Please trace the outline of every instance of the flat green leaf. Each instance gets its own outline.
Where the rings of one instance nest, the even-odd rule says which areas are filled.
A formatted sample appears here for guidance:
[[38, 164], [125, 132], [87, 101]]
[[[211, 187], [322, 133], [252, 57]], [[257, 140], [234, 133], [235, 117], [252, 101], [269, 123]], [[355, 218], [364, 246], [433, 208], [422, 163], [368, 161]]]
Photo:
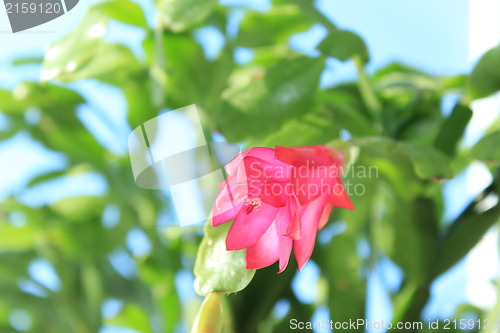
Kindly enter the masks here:
[[343, 61], [350, 59], [354, 56], [360, 56], [365, 63], [369, 61], [369, 54], [365, 43], [360, 36], [350, 31], [344, 30], [332, 30], [329, 34], [317, 47], [325, 56], [333, 57]]
[[12, 92], [5, 90], [0, 89], [0, 110], [1, 112], [6, 114], [19, 113], [23, 112], [26, 107], [26, 104], [14, 95]]
[[255, 270], [246, 270], [246, 250], [232, 251], [226, 251], [225, 239], [232, 223], [226, 223], [216, 227], [212, 227], [209, 220], [205, 227], [205, 235], [199, 249], [194, 269], [194, 273], [196, 277], [195, 284], [195, 289], [198, 294], [202, 295], [206, 295], [212, 292], [230, 293], [239, 291], [245, 288], [250, 282], [255, 274]]
[[493, 208], [480, 214], [471, 214], [458, 219], [452, 226], [450, 231], [445, 240], [442, 248], [441, 255], [437, 264], [436, 276], [444, 272], [450, 268], [471, 251], [474, 246], [479, 242], [484, 235], [493, 225], [499, 221], [500, 217], [500, 209], [498, 205]]
[[[53, 45], [51, 49], [59, 46], [66, 50], [60, 56], [53, 60], [45, 60], [42, 69], [41, 79], [44, 81], [56, 80], [60, 82], [70, 82], [83, 79], [92, 78], [101, 78], [106, 75], [111, 74], [113, 75], [120, 74], [129, 66], [134, 66], [138, 62], [130, 50], [122, 45], [105, 43], [103, 39], [98, 38], [94, 40], [82, 41], [82, 46], [86, 44], [86, 47], [79, 47], [75, 49], [67, 48], [66, 42], [62, 40]], [[68, 41], [74, 41], [75, 37], [71, 37]], [[102, 55], [96, 58], [95, 53]]]
[[251, 143], [252, 146], [262, 146], [273, 147], [276, 145], [293, 146], [312, 145], [323, 144], [338, 137], [340, 127], [333, 116], [317, 105], [309, 112], [297, 119], [292, 119], [284, 123], [280, 129], [269, 134], [263, 141]]
[[[160, 309], [160, 313], [166, 313], [170, 314], [164, 317], [164, 326], [165, 332], [173, 332], [177, 326], [179, 318], [181, 318], [184, 309], [181, 309], [181, 306], [178, 294], [170, 291], [163, 296], [159, 300], [161, 303]], [[169, 285], [174, 286], [174, 282], [165, 282], [165, 280], [159, 286]], [[175, 272], [174, 270], [171, 271]]]
[[9, 224], [3, 223], [0, 222], [0, 252], [18, 251], [25, 250], [29, 249], [35, 246], [38, 233], [36, 229], [28, 226], [20, 227], [15, 227]]
[[[392, 98], [403, 97], [397, 95], [403, 95], [403, 92], [408, 92], [419, 93], [422, 91], [434, 91], [440, 89], [443, 83], [437, 78], [423, 71], [400, 63], [394, 62], [396, 63], [391, 63], [377, 71], [373, 76], [373, 81], [377, 90], [384, 90], [384, 93]], [[404, 106], [409, 102], [405, 100], [406, 104]]]
[[328, 111], [327, 112], [335, 123], [342, 128], [348, 130], [353, 136], [369, 136], [375, 134], [374, 127], [367, 116], [367, 113], [358, 91], [351, 86], [340, 86], [319, 92], [318, 96], [323, 103]]
[[475, 159], [494, 164], [500, 164], [500, 150], [498, 146], [500, 142], [500, 131], [496, 131], [483, 137], [471, 150], [471, 157]]
[[61, 39], [50, 46], [45, 55], [42, 67], [41, 77], [43, 81], [56, 80], [64, 83], [87, 78], [98, 78], [103, 75], [110, 74], [116, 75], [121, 74], [119, 70], [135, 68], [137, 61], [132, 53], [127, 47], [118, 44], [106, 43], [104, 38], [109, 20], [116, 20], [126, 24], [147, 28], [147, 22], [141, 7], [134, 2], [123, 0], [111, 0], [101, 2], [89, 8], [82, 21], [77, 28]]
[[[227, 310], [232, 313], [232, 320], [234, 328], [233, 332], [249, 332], [247, 333], [259, 332], [264, 321], [269, 318], [275, 305], [281, 298], [285, 297], [300, 304], [292, 295], [292, 291], [290, 287], [293, 277], [297, 275], [297, 270], [290, 266], [283, 272], [277, 275], [278, 267], [274, 265], [269, 267], [258, 270], [250, 284], [241, 292], [224, 297], [223, 300], [227, 300], [229, 304]], [[291, 318], [311, 318], [312, 312], [302, 306], [300, 315], [294, 311], [295, 316]], [[289, 329], [283, 330], [273, 329], [272, 332], [289, 332]], [[250, 317], [248, 309], [257, 309]]]
[[[346, 233], [353, 235], [358, 235], [371, 221], [371, 217], [369, 213], [372, 209], [372, 205], [374, 190], [380, 181], [374, 173], [365, 177], [356, 177], [356, 173], [354, 173], [348, 167], [348, 157], [352, 161], [357, 153], [356, 146], [351, 146], [350, 150], [355, 150], [350, 152], [338, 142], [332, 147], [341, 148], [344, 154], [345, 166], [343, 170], [345, 176], [342, 177], [343, 184], [352, 201], [355, 208], [354, 211], [342, 209], [333, 209], [330, 221], [344, 221], [346, 224]], [[364, 165], [360, 165], [357, 160], [353, 168], [360, 167], [367, 169], [373, 166]]]
[[456, 90], [462, 93], [466, 90], [467, 83], [468, 79], [468, 75], [456, 75], [458, 76], [444, 77], [442, 83], [442, 89], [447, 90]]
[[42, 67], [41, 77], [42, 81], [56, 80], [62, 82], [71, 82], [77, 80], [88, 78], [99, 78], [106, 75], [118, 76], [126, 70], [129, 71], [139, 65], [132, 51], [123, 45], [107, 43], [104, 39], [107, 29], [108, 22], [110, 18], [105, 13], [114, 8], [112, 7], [107, 9], [104, 13], [98, 10], [89, 10], [78, 27], [70, 33], [50, 46], [45, 55]]
[[57, 171], [52, 171], [44, 173], [35, 177], [28, 182], [27, 187], [31, 187], [45, 182], [50, 181], [63, 176], [65, 175], [67, 171], [65, 170], [55, 170]]
[[66, 217], [68, 220], [73, 219], [80, 219], [84, 217], [89, 214], [89, 212], [99, 211], [103, 209], [104, 203], [102, 197], [92, 196], [79, 196], [77, 197], [70, 197], [64, 198], [51, 204], [51, 208], [56, 212], [62, 216]]
[[88, 11], [101, 14], [110, 19], [113, 19], [123, 23], [140, 27], [147, 28], [147, 23], [145, 15], [141, 8], [136, 2], [124, 0], [107, 0], [98, 3], [91, 7]]
[[5, 141], [11, 138], [18, 133], [15, 129], [10, 129], [3, 131], [4, 130], [0, 130], [0, 142]]
[[[104, 148], [97, 142], [92, 134], [87, 131], [76, 115], [76, 107], [86, 101], [79, 94], [72, 90], [64, 87], [46, 84], [41, 84], [29, 82], [24, 82], [17, 86], [14, 90], [15, 99], [6, 102], [6, 112], [22, 116], [26, 109], [33, 108], [40, 112], [41, 117], [40, 122], [40, 126], [30, 126], [29, 131], [31, 136], [50, 149], [63, 152], [69, 155], [71, 159], [86, 163], [97, 162], [99, 165], [102, 161]], [[71, 136], [71, 140], [67, 139]]]
[[431, 77], [426, 73], [416, 68], [397, 62], [393, 62], [378, 70], [374, 73], [373, 77], [374, 83], [381, 79], [385, 77], [396, 73], [401, 74], [408, 74], [427, 77]]
[[451, 157], [455, 154], [457, 144], [464, 132], [466, 127], [472, 116], [472, 110], [465, 105], [457, 104], [448, 118], [444, 121], [436, 138], [434, 145], [437, 149]]
[[159, 0], [159, 14], [165, 25], [174, 32], [181, 32], [201, 22], [207, 18], [213, 10], [217, 3], [217, 0]]
[[137, 305], [132, 303], [128, 303], [116, 316], [105, 321], [107, 324], [121, 327], [125, 327], [133, 329], [139, 332], [146, 333], [153, 332], [152, 327], [151, 329], [150, 319], [148, 315], [142, 308]]
[[432, 147], [407, 143], [401, 143], [399, 146], [400, 150], [408, 156], [412, 162], [416, 173], [421, 179], [433, 179], [452, 178], [453, 173], [449, 157]]
[[468, 94], [472, 100], [473, 99], [483, 98], [500, 90], [500, 45], [486, 52], [480, 59], [474, 68], [469, 78], [468, 87]]
[[[387, 202], [384, 204], [392, 208], [392, 214], [386, 226], [388, 229], [381, 228], [376, 236], [388, 243], [380, 245], [389, 247], [387, 252], [395, 263], [403, 269], [409, 280], [418, 281], [425, 281], [432, 275], [435, 256], [438, 244], [438, 220], [434, 203], [432, 200], [424, 198], [414, 198], [412, 202], [408, 202], [392, 197], [392, 204]], [[390, 234], [390, 237], [385, 238], [384, 234]], [[376, 208], [380, 210], [380, 206]]]
[[419, 321], [421, 312], [429, 297], [429, 284], [433, 277], [435, 258], [438, 247], [438, 217], [434, 201], [430, 199], [419, 197], [413, 197], [408, 200], [402, 200], [401, 196], [378, 182], [377, 186], [379, 190], [372, 204], [370, 224], [371, 236], [373, 243], [373, 260], [383, 252], [404, 271], [405, 279], [400, 289], [393, 299], [394, 311], [393, 320], [402, 322]]
[[[150, 95], [157, 89], [165, 93], [167, 106], [172, 109], [180, 108], [193, 103], [197, 104], [200, 110], [210, 112], [215, 109], [214, 105], [221, 102], [220, 95], [227, 85], [227, 79], [234, 66], [233, 54], [226, 49], [222, 50], [217, 59], [210, 61], [206, 59], [202, 46], [187, 34], [177, 34], [167, 31], [163, 33], [162, 49], [158, 48], [159, 44], [151, 35], [144, 40], [144, 47], [150, 62], [164, 62], [162, 66], [153, 66], [151, 73], [157, 80], [158, 85], [153, 85], [148, 82], [141, 82], [141, 86], [134, 82], [130, 82], [131, 91], [126, 95], [129, 102], [129, 119], [132, 124], [138, 124], [141, 118], [141, 123], [155, 116], [157, 109], [150, 110], [152, 101]], [[144, 91], [142, 94], [138, 90]]]
[[81, 163], [83, 164], [78, 164], [74, 166], [69, 169], [50, 171], [36, 176], [29, 181], [26, 186], [28, 187], [32, 187], [36, 185], [50, 181], [65, 176], [80, 175], [85, 173], [92, 172], [93, 170], [90, 165]]
[[303, 14], [297, 6], [291, 5], [281, 5], [277, 6], [273, 6], [268, 12], [264, 13], [254, 11], [247, 13], [239, 28], [238, 34], [234, 44], [246, 47], [258, 47], [274, 45], [286, 42], [289, 36], [295, 33], [305, 31], [311, 27], [313, 22], [307, 16]]
[[[63, 152], [68, 155], [72, 162], [83, 163], [91, 163], [97, 168], [102, 167], [104, 160], [106, 151], [95, 139], [92, 134], [87, 131], [81, 126], [78, 128], [67, 128], [63, 125], [57, 123], [58, 127], [48, 127], [51, 125], [42, 128], [36, 127], [32, 127], [30, 132], [33, 138], [37, 140], [48, 148], [53, 150]], [[71, 140], [66, 139], [71, 136]]]
[[[327, 299], [332, 318], [336, 322], [347, 322], [353, 318], [365, 318], [366, 282], [359, 273], [363, 268], [363, 261], [357, 254], [357, 239], [351, 235], [343, 234], [334, 238], [329, 244], [327, 250], [321, 258], [322, 262], [321, 266], [328, 280], [328, 295]], [[351, 330], [354, 332], [362, 332], [365, 330], [359, 327], [359, 330]]]
[[31, 57], [25, 57], [16, 59], [11, 62], [11, 65], [14, 66], [33, 65], [38, 65], [43, 61], [43, 57], [33, 56]]
[[[352, 139], [353, 143], [360, 148], [358, 164], [372, 175], [365, 179], [360, 179], [364, 182], [367, 181], [367, 190], [376, 188], [378, 182], [385, 181], [398, 196], [403, 199], [408, 200], [417, 195], [421, 192], [421, 184], [419, 178], [415, 172], [415, 166], [404, 150], [399, 148], [399, 143], [386, 137], [364, 137]], [[349, 173], [349, 176], [354, 177], [354, 182], [358, 182], [361, 177]]]
[[15, 87], [15, 95], [18, 101], [21, 102], [23, 107], [16, 112], [22, 112], [31, 107], [40, 110], [42, 114], [49, 117], [66, 128], [74, 129], [81, 126], [80, 120], [76, 117], [75, 110], [76, 106], [85, 103], [84, 98], [78, 93], [73, 90], [64, 87], [53, 85], [41, 84], [30, 82], [24, 82]]
[[222, 133], [231, 141], [240, 141], [251, 137], [256, 138], [261, 138], [279, 128], [284, 121], [298, 116], [311, 110], [312, 98], [318, 86], [320, 76], [324, 66], [324, 60], [320, 58], [312, 58], [300, 57], [292, 59], [283, 60], [267, 68], [255, 67], [247, 68], [235, 73], [231, 78], [231, 84], [222, 94], [223, 101], [221, 107], [217, 112], [216, 122]]
[[208, 91], [211, 84], [218, 73], [210, 73], [215, 75], [209, 75], [208, 71], [212, 64], [205, 59], [202, 47], [191, 38], [185, 35], [178, 35], [167, 32], [164, 36], [164, 47], [166, 74], [166, 90], [168, 97], [170, 107], [176, 108], [195, 103], [199, 104], [203, 99], [203, 95]]

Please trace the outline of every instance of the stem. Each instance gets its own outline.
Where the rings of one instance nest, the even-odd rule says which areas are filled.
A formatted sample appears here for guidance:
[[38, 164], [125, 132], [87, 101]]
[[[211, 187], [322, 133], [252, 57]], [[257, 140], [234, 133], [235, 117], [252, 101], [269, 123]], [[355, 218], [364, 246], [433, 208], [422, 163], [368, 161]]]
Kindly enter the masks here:
[[379, 126], [380, 125], [382, 106], [376, 95], [372, 84], [369, 78], [364, 69], [363, 61], [360, 56], [356, 55], [352, 59], [356, 67], [358, 74], [358, 86], [363, 99], [369, 111], [373, 121]]
[[[500, 312], [500, 272], [498, 277], [497, 275], [497, 303], [495, 309], [494, 309], [491, 317], [493, 318], [494, 317], [493, 314], [496, 313], [496, 314]], [[499, 220], [497, 227], [498, 238], [497, 242], [498, 250], [498, 255], [500, 258], [500, 222]]]
[[[492, 321], [496, 319], [496, 318], [500, 312], [500, 273], [499, 273], [496, 279], [497, 279], [496, 283], [497, 291], [497, 302], [490, 313], [489, 317]], [[498, 251], [498, 255], [500, 258], [500, 219], [497, 223], [497, 232], [498, 236], [497, 243]], [[498, 170], [497, 175], [499, 171]], [[498, 195], [498, 190], [497, 193]]]
[[[498, 313], [500, 313], [500, 276], [499, 274], [496, 278], [497, 297], [497, 301], [495, 306], [486, 314], [485, 319], [490, 320], [490, 322], [494, 322], [499, 319], [498, 318]], [[500, 219], [497, 225], [498, 240], [497, 242], [498, 252], [499, 257], [500, 255]], [[482, 332], [487, 332], [487, 330], [482, 330]]]
[[200, 309], [195, 320], [192, 328], [191, 333], [220, 333], [222, 328], [223, 319], [222, 312], [221, 295], [218, 293], [212, 292], [207, 295]]
[[154, 30], [154, 36], [155, 40], [154, 47], [153, 63], [152, 63], [150, 71], [152, 79], [152, 95], [153, 105], [158, 108], [164, 107], [166, 98], [165, 94], [166, 88], [166, 70], [164, 50], [163, 33], [163, 28], [159, 19]]

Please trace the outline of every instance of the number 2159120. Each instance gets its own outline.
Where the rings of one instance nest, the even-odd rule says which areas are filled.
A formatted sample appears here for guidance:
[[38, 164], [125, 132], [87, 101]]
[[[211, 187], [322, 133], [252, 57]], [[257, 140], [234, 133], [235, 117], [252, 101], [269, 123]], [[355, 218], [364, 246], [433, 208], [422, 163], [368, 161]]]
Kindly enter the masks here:
[[18, 3], [13, 4], [13, 3], [6, 2], [5, 5], [7, 14], [26, 14], [30, 13], [33, 14], [37, 13], [42, 14], [57, 14], [63, 11], [61, 3], [52, 3], [48, 2], [42, 3], [32, 3], [28, 2]]
[[447, 330], [451, 329], [455, 330], [459, 329], [460, 330], [473, 330], [477, 329], [490, 330], [495, 330], [495, 333], [498, 331], [500, 332], [500, 319], [493, 320], [489, 319], [485, 319], [481, 320], [481, 319], [476, 320], [472, 319], [456, 319], [452, 320], [448, 319], [445, 319], [443, 329]]

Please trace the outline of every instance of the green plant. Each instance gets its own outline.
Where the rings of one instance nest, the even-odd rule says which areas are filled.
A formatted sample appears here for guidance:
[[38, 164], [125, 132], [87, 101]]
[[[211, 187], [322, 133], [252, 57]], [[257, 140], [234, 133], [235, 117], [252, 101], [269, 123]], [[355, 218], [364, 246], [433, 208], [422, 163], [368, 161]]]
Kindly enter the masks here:
[[[232, 9], [207, 0], [157, 0], [158, 22], [150, 28], [140, 6], [128, 0], [108, 0], [92, 6], [76, 29], [50, 47], [42, 63], [42, 82], [24, 82], [12, 91], [0, 90], [0, 109], [11, 125], [0, 133], [3, 141], [22, 131], [51, 151], [62, 153], [68, 162], [65, 170], [41, 174], [26, 184], [27, 188], [80, 174], [95, 173], [103, 177], [108, 189], [102, 195], [66, 198], [42, 207], [32, 207], [11, 196], [0, 203], [0, 331], [10, 331], [9, 314], [12, 309], [24, 309], [32, 319], [31, 332], [97, 332], [104, 325], [126, 326], [141, 332], [172, 332], [182, 320], [190, 327], [200, 304], [200, 298], [181, 299], [174, 283], [178, 272], [192, 269], [201, 237], [198, 228], [158, 227], [158, 218], [170, 208], [163, 193], [141, 189], [134, 183], [128, 157], [109, 152], [89, 131], [77, 116], [77, 107], [87, 102], [69, 83], [90, 79], [119, 88], [127, 100], [127, 121], [131, 129], [158, 115], [163, 108], [174, 109], [196, 103], [207, 122], [207, 132], [220, 132], [231, 142], [246, 142], [247, 147], [259, 146], [332, 144], [342, 149], [349, 165], [376, 170], [371, 176], [347, 173], [343, 180], [365, 190], [362, 195], [352, 196], [356, 211], [334, 210], [330, 222], [345, 221], [346, 231], [317, 246], [312, 258], [321, 269], [319, 299], [313, 304], [302, 304], [291, 290], [291, 281], [297, 273], [290, 267], [278, 276], [275, 267], [259, 270], [247, 288], [222, 299], [223, 332], [287, 332], [291, 318], [308, 322], [318, 306], [327, 305], [334, 322], [366, 317], [366, 272], [374, 269], [386, 257], [402, 269], [405, 277], [399, 289], [391, 295], [395, 321], [420, 321], [422, 310], [429, 301], [431, 283], [463, 258], [499, 219], [499, 203], [484, 209], [484, 198], [498, 195], [498, 124], [471, 150], [460, 149], [460, 142], [471, 116], [470, 101], [499, 91], [499, 46], [486, 53], [469, 76], [436, 77], [401, 64], [391, 64], [370, 75], [364, 69], [370, 55], [361, 37], [352, 32], [339, 29], [307, 1], [275, 1], [270, 12], [248, 12], [235, 38], [226, 30]], [[476, 160], [487, 163], [494, 180], [454, 221], [443, 221], [442, 185]], [[104, 40], [106, 28], [111, 20], [139, 28], [146, 34], [142, 45], [145, 57], [138, 59], [128, 47]], [[320, 89], [319, 82], [327, 57], [354, 62], [358, 71], [358, 81]], [[329, 34], [318, 46], [321, 56], [309, 57], [287, 47], [288, 36], [309, 29], [314, 24], [322, 24]], [[194, 29], [209, 25], [216, 28], [224, 37], [225, 44], [216, 59], [209, 60], [193, 36]], [[40, 257], [52, 264], [61, 281], [60, 290], [51, 290], [27, 276], [27, 266]], [[145, 256], [135, 256], [125, 246], [127, 234], [133, 229], [141, 230], [150, 242], [152, 251]], [[133, 257], [138, 273], [126, 278], [110, 263], [109, 255], [121, 248]], [[101, 307], [106, 298], [123, 301], [122, 309], [112, 318], [102, 318]], [[450, 115], [444, 116], [439, 106], [443, 96], [452, 92], [461, 96]], [[120, 212], [119, 224], [109, 229], [101, 223], [104, 210], [113, 206]], [[252, 48], [255, 57], [245, 65], [235, 63], [234, 52], [237, 47]], [[286, 317], [277, 319], [270, 313], [277, 302], [284, 299], [291, 305]], [[44, 292], [42, 297], [20, 290], [19, 281], [28, 279]], [[357, 244], [365, 239], [370, 245], [370, 256], [361, 259], [356, 252]], [[25, 120], [25, 112], [31, 109], [40, 110], [41, 118], [37, 125]], [[12, 214], [22, 214], [27, 222], [22, 227], [12, 224]], [[213, 274], [198, 271], [198, 277], [210, 287]], [[479, 309], [471, 308], [480, 319], [495, 316]], [[346, 142], [339, 139], [342, 130], [352, 135]]]

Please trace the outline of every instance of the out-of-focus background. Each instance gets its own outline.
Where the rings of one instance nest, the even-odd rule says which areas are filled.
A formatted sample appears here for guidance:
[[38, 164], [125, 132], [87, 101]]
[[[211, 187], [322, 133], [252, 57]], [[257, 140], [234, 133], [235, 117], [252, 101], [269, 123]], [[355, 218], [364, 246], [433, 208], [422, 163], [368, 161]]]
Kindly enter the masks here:
[[[274, 266], [259, 271], [247, 289], [224, 298], [227, 317], [223, 332], [288, 332], [290, 319], [305, 321], [367, 319], [371, 321], [416, 322], [464, 320], [465, 326], [449, 326], [450, 330], [494, 332], [483, 324], [500, 320], [499, 214], [498, 193], [500, 82], [500, 3], [495, 0], [457, 0], [402, 2], [394, 0], [360, 1], [242, 1], [230, 0], [82, 1], [69, 13], [42, 26], [21, 33], [11, 34], [5, 12], [0, 10], [0, 330], [4, 332], [188, 332], [202, 299], [193, 292], [193, 265], [203, 233], [201, 225], [180, 228], [167, 191], [144, 190], [135, 185], [126, 148], [129, 131], [163, 112], [196, 103], [206, 124], [205, 130], [218, 139], [249, 146], [332, 144], [343, 149], [353, 171], [344, 178], [360, 190], [352, 196], [356, 211], [334, 211], [329, 225], [319, 233], [317, 246], [310, 262], [299, 273], [294, 262], [279, 276]], [[359, 174], [373, 166], [377, 173]]]

